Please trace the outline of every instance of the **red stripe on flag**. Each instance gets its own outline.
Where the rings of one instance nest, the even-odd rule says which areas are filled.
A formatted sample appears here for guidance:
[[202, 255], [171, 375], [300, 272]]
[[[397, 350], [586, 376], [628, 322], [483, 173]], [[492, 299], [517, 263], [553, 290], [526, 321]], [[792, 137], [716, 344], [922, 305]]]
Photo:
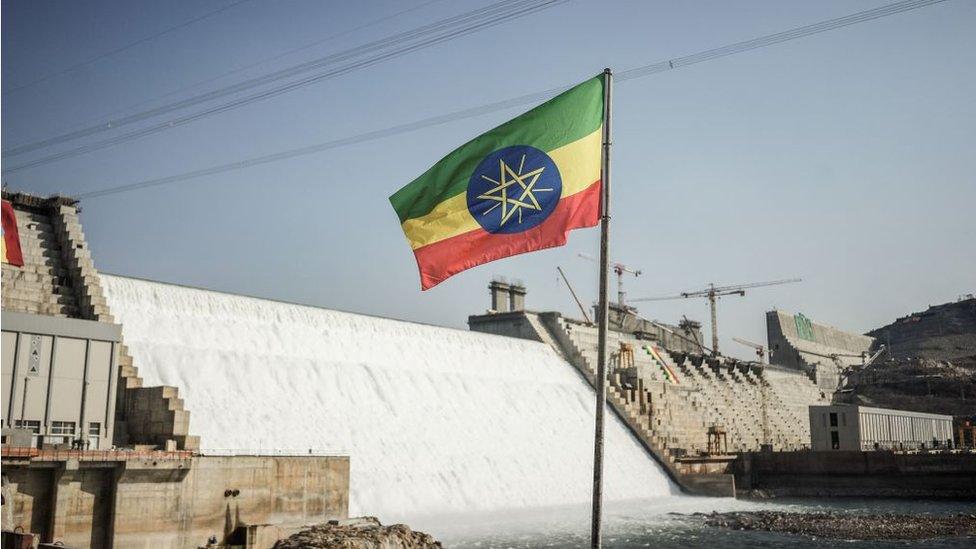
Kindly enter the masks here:
[[11, 265], [20, 266], [24, 265], [16, 217], [16, 214], [10, 202], [4, 200], [2, 203], [2, 225], [6, 256], [5, 261]]
[[455, 274], [484, 263], [519, 254], [564, 245], [570, 230], [594, 226], [599, 224], [601, 192], [600, 181], [596, 181], [584, 190], [570, 196], [562, 198], [548, 219], [537, 227], [516, 234], [492, 234], [479, 229], [433, 243], [414, 250], [420, 272], [422, 289], [427, 290]]

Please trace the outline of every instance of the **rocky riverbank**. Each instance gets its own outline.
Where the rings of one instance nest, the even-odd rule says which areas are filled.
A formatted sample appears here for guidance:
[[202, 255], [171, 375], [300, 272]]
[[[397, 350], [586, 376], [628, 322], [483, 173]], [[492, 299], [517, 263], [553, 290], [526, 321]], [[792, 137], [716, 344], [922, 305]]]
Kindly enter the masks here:
[[325, 524], [312, 526], [276, 543], [273, 549], [428, 549], [441, 548], [442, 544], [428, 534], [411, 530], [408, 526], [401, 524], [384, 526], [374, 517], [361, 517], [339, 521], [331, 521]]
[[961, 514], [936, 516], [927, 515], [875, 514], [859, 514], [834, 512], [800, 513], [769, 511], [694, 514], [703, 518], [707, 526], [740, 530], [755, 530], [804, 535], [825, 538], [860, 540], [912, 540], [953, 537], [976, 536], [976, 514]]

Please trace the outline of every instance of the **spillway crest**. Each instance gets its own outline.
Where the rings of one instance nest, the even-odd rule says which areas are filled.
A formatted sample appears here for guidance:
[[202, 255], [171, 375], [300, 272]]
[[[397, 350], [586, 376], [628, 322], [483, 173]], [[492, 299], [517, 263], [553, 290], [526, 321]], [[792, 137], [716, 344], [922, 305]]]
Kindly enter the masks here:
[[[114, 276], [102, 276], [107, 299], [146, 386], [176, 385], [191, 415], [190, 432], [201, 437], [203, 451], [326, 451], [350, 455], [350, 513], [379, 515], [384, 522], [411, 515], [584, 503], [590, 499], [594, 392], [577, 373], [546, 344]], [[611, 412], [607, 414], [606, 495], [608, 500], [653, 497], [673, 492], [663, 472]]]

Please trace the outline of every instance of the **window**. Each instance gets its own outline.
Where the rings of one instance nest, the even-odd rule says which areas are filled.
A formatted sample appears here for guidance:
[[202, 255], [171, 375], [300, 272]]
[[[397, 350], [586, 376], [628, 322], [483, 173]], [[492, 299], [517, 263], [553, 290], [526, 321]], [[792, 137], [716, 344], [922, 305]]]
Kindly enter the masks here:
[[842, 413], [841, 416], [841, 422], [842, 426], [846, 426], [847, 425], [846, 418], [846, 413]]
[[16, 427], [18, 428], [30, 430], [32, 433], [37, 434], [40, 432], [40, 421], [32, 420], [17, 420], [15, 423]]
[[840, 448], [839, 439], [839, 433], [836, 431], [832, 431], [831, 434], [831, 448], [836, 450]]
[[838, 425], [838, 417], [837, 413], [830, 413], [829, 416], [830, 422], [830, 426], [833, 427], [837, 427]]
[[97, 437], [101, 436], [101, 424], [98, 422], [89, 422], [89, 428], [88, 433], [90, 437]]
[[50, 432], [53, 435], [73, 435], [75, 432], [75, 422], [59, 421], [53, 421]]

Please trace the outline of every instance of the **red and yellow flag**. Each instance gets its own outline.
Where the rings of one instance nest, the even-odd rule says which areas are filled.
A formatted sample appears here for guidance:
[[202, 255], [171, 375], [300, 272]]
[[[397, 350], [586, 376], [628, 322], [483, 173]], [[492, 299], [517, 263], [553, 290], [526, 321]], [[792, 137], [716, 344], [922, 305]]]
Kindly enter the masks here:
[[429, 289], [455, 274], [475, 266], [505, 257], [565, 244], [569, 230], [597, 225], [600, 215], [602, 134], [604, 110], [604, 76], [600, 75], [569, 90], [547, 102], [459, 147], [390, 198], [419, 266], [422, 290]]
[[22, 253], [17, 223], [16, 214], [10, 202], [2, 200], [2, 239], [0, 239], [0, 246], [2, 246], [2, 257], [4, 262], [17, 266], [23, 266], [24, 263]]

